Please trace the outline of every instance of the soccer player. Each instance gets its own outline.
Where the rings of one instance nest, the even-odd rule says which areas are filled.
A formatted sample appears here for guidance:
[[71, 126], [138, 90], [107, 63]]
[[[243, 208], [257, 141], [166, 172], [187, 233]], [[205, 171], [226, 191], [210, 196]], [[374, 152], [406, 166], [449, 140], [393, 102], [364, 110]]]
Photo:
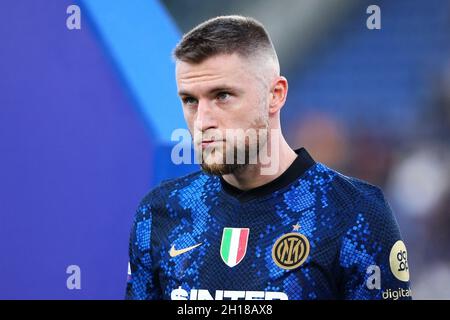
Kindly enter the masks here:
[[[176, 80], [186, 122], [193, 139], [195, 149], [201, 156], [201, 170], [177, 179], [164, 181], [146, 195], [137, 209], [130, 239], [130, 272], [126, 292], [126, 299], [175, 299], [180, 300], [237, 299], [411, 299], [407, 253], [393, 214], [380, 189], [361, 180], [346, 176], [313, 159], [304, 147], [294, 150], [285, 141], [280, 129], [280, 112], [286, 101], [288, 82], [280, 73], [278, 58], [269, 36], [262, 24], [251, 18], [236, 16], [223, 16], [206, 21], [185, 34], [174, 50], [176, 65]], [[247, 135], [226, 135], [230, 129], [243, 130]]]

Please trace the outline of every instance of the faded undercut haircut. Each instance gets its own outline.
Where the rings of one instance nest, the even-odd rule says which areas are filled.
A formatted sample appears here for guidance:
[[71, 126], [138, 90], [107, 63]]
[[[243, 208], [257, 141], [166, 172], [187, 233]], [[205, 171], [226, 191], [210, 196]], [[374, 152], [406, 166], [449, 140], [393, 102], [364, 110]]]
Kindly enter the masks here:
[[195, 64], [200, 63], [210, 57], [222, 54], [231, 54], [236, 53], [245, 58], [252, 58], [260, 56], [271, 57], [278, 66], [278, 59], [272, 42], [268, 33], [262, 24], [253, 18], [234, 15], [229, 16], [221, 16], [205, 21], [184, 35], [175, 48], [173, 53], [174, 59]]

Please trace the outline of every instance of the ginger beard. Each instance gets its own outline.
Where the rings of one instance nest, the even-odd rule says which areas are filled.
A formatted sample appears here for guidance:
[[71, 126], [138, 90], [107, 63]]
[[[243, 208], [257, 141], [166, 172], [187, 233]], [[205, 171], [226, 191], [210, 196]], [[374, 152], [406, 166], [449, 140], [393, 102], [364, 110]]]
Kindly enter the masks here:
[[202, 136], [204, 141], [206, 136], [213, 141], [218, 137], [208, 136], [208, 132], [199, 135], [199, 139], [194, 139], [197, 153], [201, 154], [200, 165], [203, 171], [209, 174], [216, 175], [224, 175], [238, 172], [243, 169], [252, 164], [256, 164], [261, 150], [267, 146], [269, 127], [268, 116], [260, 116], [252, 122], [252, 126], [246, 130], [240, 130], [238, 135], [228, 139], [226, 133], [219, 134], [222, 141], [214, 142], [202, 149]]

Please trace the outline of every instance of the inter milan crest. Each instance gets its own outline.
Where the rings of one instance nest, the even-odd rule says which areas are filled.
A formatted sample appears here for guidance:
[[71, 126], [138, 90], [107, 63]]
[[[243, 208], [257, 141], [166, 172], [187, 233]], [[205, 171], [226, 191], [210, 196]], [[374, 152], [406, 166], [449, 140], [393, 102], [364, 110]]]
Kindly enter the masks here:
[[[277, 239], [272, 249], [272, 258], [276, 265], [283, 269], [290, 270], [297, 268], [303, 264], [307, 258], [309, 254], [310, 249], [310, 245], [308, 239], [302, 234], [295, 232], [285, 234]], [[298, 224], [293, 226], [294, 227], [294, 231], [298, 231], [300, 227]]]
[[231, 228], [225, 227], [223, 231], [221, 246], [220, 251], [222, 259], [229, 267], [233, 267], [240, 263], [243, 259], [246, 253], [249, 233], [249, 228]]

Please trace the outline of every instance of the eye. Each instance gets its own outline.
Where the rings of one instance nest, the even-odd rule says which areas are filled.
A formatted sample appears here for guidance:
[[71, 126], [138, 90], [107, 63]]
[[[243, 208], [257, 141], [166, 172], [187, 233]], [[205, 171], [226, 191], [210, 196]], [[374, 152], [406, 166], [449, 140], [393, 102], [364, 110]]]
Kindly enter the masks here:
[[184, 105], [191, 106], [195, 106], [197, 103], [197, 99], [196, 99], [192, 97], [186, 97], [182, 99]]
[[230, 93], [226, 92], [222, 92], [218, 93], [217, 97], [216, 97], [219, 101], [223, 102], [229, 99], [231, 95]]

